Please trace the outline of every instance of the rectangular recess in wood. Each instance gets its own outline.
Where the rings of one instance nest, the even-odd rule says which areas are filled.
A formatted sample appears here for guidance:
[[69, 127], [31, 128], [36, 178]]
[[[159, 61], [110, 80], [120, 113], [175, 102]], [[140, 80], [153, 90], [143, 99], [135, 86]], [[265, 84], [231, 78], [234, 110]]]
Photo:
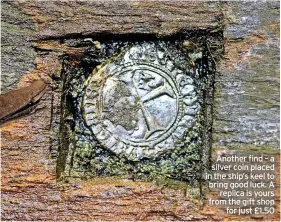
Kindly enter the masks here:
[[211, 144], [211, 134], [213, 89], [216, 70], [215, 65], [222, 51], [222, 32], [211, 33], [206, 31], [175, 35], [168, 38], [157, 38], [153, 36], [140, 35], [120, 36], [105, 36], [98, 40], [91, 38], [71, 40], [65, 40], [65, 44], [84, 49], [83, 56], [74, 59], [71, 55], [63, 57], [61, 118], [57, 162], [57, 176], [127, 176], [137, 179], [154, 180], [158, 178], [164, 178], [190, 182], [198, 181], [201, 177], [202, 171], [208, 163]]

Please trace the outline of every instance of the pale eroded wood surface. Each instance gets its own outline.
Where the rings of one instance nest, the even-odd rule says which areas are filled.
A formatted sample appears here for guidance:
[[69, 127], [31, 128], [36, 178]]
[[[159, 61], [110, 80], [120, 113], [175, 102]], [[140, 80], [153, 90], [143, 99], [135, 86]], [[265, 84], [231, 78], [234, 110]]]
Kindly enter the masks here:
[[[56, 85], [49, 76], [59, 76], [61, 68], [59, 56], [67, 52], [76, 53], [78, 52], [60, 45], [61, 38], [94, 36], [102, 33], [111, 34], [135, 34], [142, 33], [166, 36], [182, 31], [212, 29], [220, 28], [225, 24], [225, 53], [219, 66], [220, 75], [217, 76], [214, 113], [215, 117], [213, 130], [214, 136], [213, 149], [236, 148], [254, 150], [260, 149], [265, 151], [271, 148], [278, 148], [279, 120], [279, 43], [279, 8], [276, 2], [244, 3], [235, 2], [221, 3], [216, 2], [158, 1], [122, 1], [118, 2], [100, 1], [71, 2], [63, 1], [49, 2], [33, 1], [2, 2], [2, 92], [29, 85], [33, 81], [42, 78], [48, 85], [48, 90], [36, 108], [30, 114], [1, 125], [2, 173], [1, 213], [2, 220], [159, 220], [216, 220], [228, 217], [209, 205], [199, 210], [199, 205], [181, 191], [162, 187], [147, 183], [116, 179], [96, 179], [86, 180], [72, 179], [68, 184], [58, 184], [55, 179], [54, 162], [50, 157], [50, 139], [51, 105], [59, 108], [60, 101], [55, 89]], [[35, 44], [42, 44], [42, 40], [55, 40], [55, 43], [45, 42], [46, 51], [35, 51], [31, 46]], [[248, 217], [243, 220], [254, 220]]]

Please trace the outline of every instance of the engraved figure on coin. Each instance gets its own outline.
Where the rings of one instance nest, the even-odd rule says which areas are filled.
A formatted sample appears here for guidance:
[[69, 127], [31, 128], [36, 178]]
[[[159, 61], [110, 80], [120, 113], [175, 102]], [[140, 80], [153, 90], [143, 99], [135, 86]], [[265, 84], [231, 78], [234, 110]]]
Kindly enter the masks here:
[[[164, 58], [160, 57], [148, 52], [145, 55], [141, 54], [140, 46], [128, 51], [124, 56], [124, 60], [105, 64], [97, 72], [90, 76], [86, 83], [84, 98], [83, 102], [84, 118], [87, 125], [91, 130], [96, 139], [106, 148], [117, 154], [121, 154], [133, 160], [138, 160], [144, 157], [149, 158], [184, 144], [185, 136], [185, 132], [192, 127], [194, 120], [194, 111], [198, 112], [198, 102], [194, 85], [194, 80], [182, 71], [173, 66], [172, 61], [167, 61], [163, 62]], [[148, 56], [155, 58], [146, 60], [144, 56]], [[169, 62], [169, 67], [163, 66]], [[134, 55], [131, 59], [130, 52]]]

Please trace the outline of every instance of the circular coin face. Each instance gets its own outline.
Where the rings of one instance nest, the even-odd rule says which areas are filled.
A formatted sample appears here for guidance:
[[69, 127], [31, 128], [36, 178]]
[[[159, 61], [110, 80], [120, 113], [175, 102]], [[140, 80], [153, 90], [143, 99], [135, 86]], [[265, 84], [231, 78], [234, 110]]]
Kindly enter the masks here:
[[167, 151], [184, 144], [184, 137], [185, 133], [192, 125], [194, 119], [194, 111], [197, 107], [197, 100], [192, 78], [186, 75], [181, 71], [176, 69], [171, 70], [164, 68], [158, 64], [147, 62], [141, 60], [139, 61], [127, 62], [117, 65], [113, 63], [106, 64], [90, 77], [87, 82], [83, 103], [85, 121], [98, 141], [106, 148], [118, 155], [122, 155], [131, 160], [139, 160], [143, 158], [149, 158], [156, 157]]

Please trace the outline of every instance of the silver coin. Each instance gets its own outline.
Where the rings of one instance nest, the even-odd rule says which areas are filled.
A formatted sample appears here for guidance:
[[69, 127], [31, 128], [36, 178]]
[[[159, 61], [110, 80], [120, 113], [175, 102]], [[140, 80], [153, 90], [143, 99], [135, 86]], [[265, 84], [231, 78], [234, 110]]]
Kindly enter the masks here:
[[193, 79], [182, 71], [173, 66], [173, 61], [168, 60], [165, 56], [163, 52], [159, 53], [155, 48], [145, 45], [141, 46], [133, 47], [123, 56], [121, 62], [110, 62], [102, 65], [100, 69], [92, 74], [86, 82], [85, 92], [83, 100], [83, 113], [85, 122], [96, 138], [104, 147], [118, 155], [122, 155], [131, 160], [139, 160], [143, 158], [151, 158], [159, 156], [167, 151], [184, 145], [185, 138], [196, 119], [195, 115], [199, 112], [199, 107]]

